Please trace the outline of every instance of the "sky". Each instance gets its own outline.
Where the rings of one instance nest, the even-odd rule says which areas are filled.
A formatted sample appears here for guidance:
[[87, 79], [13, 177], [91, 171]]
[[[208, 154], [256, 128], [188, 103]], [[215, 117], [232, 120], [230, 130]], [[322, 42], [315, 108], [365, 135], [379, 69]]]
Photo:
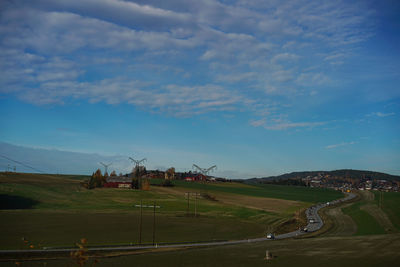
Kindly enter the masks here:
[[173, 166], [179, 171], [190, 171], [194, 163], [204, 168], [217, 164], [216, 176], [243, 178], [276, 175], [293, 171], [342, 169], [346, 168], [379, 171], [400, 175], [400, 18], [400, 3], [396, 1], [311, 1], [299, 0], [277, 1], [251, 0], [223, 1], [171, 0], [167, 1], [143, 0], [73, 0], [63, 1], [45, 0], [17, 1], [3, 0], [0, 6], [0, 168], [6, 169], [9, 164], [25, 169], [6, 157], [47, 172], [92, 173], [102, 160], [112, 163], [117, 172], [128, 172], [133, 166], [127, 157], [146, 158], [147, 169], [165, 169]]

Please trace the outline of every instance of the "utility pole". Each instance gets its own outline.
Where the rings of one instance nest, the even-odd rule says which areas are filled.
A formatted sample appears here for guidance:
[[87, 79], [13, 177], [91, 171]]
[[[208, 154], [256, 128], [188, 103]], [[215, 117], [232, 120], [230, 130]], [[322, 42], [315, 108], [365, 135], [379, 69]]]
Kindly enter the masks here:
[[187, 216], [189, 216], [189, 204], [190, 192], [187, 192]]
[[156, 206], [156, 202], [154, 201], [153, 200], [153, 205], [143, 205], [143, 201], [141, 199], [140, 204], [141, 205], [133, 205], [140, 208], [140, 212], [139, 229], [139, 245], [143, 244], [142, 243], [142, 228], [143, 222], [142, 224], [143, 216], [143, 208], [153, 208], [153, 245], [155, 245], [155, 241], [156, 223], [156, 208], [161, 208], [161, 206]]
[[156, 221], [155, 217], [156, 211], [156, 204], [154, 200], [153, 205], [153, 247], [155, 244], [155, 225]]
[[197, 217], [197, 191], [195, 194], [195, 217]]
[[142, 234], [142, 199], [140, 202], [140, 216], [139, 231], [139, 244], [141, 244]]

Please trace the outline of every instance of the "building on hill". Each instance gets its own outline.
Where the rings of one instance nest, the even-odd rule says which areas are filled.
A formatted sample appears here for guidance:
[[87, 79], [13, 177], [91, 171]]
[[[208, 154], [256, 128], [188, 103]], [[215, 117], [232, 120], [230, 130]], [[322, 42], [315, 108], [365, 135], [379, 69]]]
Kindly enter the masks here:
[[106, 178], [106, 183], [104, 183], [104, 187], [109, 188], [132, 188], [132, 180], [130, 177], [122, 176], [110, 176]]
[[206, 181], [210, 180], [209, 177], [206, 176], [202, 174], [193, 174], [193, 175], [185, 177], [185, 181]]

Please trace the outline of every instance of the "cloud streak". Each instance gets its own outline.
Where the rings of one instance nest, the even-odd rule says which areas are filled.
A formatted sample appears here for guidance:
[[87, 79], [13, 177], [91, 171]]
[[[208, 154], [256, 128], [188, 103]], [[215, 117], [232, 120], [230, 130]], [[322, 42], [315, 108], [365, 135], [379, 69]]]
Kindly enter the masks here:
[[383, 118], [386, 117], [393, 116], [397, 113], [392, 112], [388, 113], [380, 112], [374, 112], [369, 114], [366, 116], [371, 116]]
[[325, 146], [325, 149], [334, 149], [340, 147], [352, 145], [357, 143], [353, 141], [350, 142], [344, 142], [337, 144], [336, 144]]
[[[59, 1], [38, 0], [6, 2], [2, 7], [0, 19], [0, 70], [3, 74], [0, 80], [0, 93], [15, 96], [27, 102], [42, 105], [68, 104], [76, 99], [113, 104], [127, 103], [151, 111], [161, 111], [173, 116], [192, 116], [209, 112], [225, 113], [234, 110], [242, 110], [254, 117], [266, 108], [255, 108], [274, 104], [276, 108], [268, 111], [272, 116], [278, 117], [287, 113], [286, 106], [295, 104], [293, 97], [317, 96], [324, 86], [331, 85], [333, 80], [330, 76], [332, 64], [343, 63], [356, 45], [373, 36], [374, 26], [368, 22], [374, 14], [361, 5], [341, 1], [333, 3], [326, 1], [316, 3], [300, 0], [286, 1], [255, 2], [240, 1], [229, 3], [211, 0], [202, 2], [191, 0], [157, 1], [83, 0]], [[289, 121], [266, 126], [269, 131], [318, 126], [322, 123], [296, 122]]]
[[287, 130], [293, 128], [311, 128], [324, 125], [328, 123], [326, 122], [295, 122], [287, 121], [279, 119], [272, 120], [271, 122], [268, 122], [266, 118], [262, 118], [264, 119], [250, 121], [250, 125], [251, 125], [255, 127], [262, 127], [269, 130]]

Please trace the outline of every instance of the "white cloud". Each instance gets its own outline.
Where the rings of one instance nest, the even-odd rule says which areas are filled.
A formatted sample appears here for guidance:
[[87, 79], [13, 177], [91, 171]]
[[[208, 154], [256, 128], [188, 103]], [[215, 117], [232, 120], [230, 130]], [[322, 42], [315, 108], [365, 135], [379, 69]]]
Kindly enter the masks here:
[[266, 122], [266, 118], [262, 118], [264, 119], [256, 120], [252, 120], [250, 121], [250, 125], [254, 126], [255, 127], [265, 126]]
[[268, 130], [287, 130], [293, 128], [311, 128], [323, 125], [327, 123], [328, 122], [292, 122], [285, 119], [271, 119], [269, 122], [266, 117], [258, 120], [251, 120], [249, 124], [255, 127], [262, 127]]
[[299, 59], [299, 56], [294, 54], [288, 53], [281, 53], [276, 55], [272, 58], [272, 62], [276, 63], [280, 61], [291, 61]]
[[[372, 14], [356, 4], [341, 1], [334, 3], [325, 0], [320, 3], [298, 0], [284, 2], [278, 1], [240, 1], [228, 3], [211, 0], [205, 1], [186, 0], [162, 1], [79, 0], [63, 1], [37, 0], [6, 2], [2, 8], [0, 19], [0, 70], [4, 74], [0, 78], [0, 91], [5, 94], [16, 94], [20, 99], [39, 104], [67, 103], [72, 99], [78, 98], [93, 102], [104, 101], [110, 104], [127, 103], [140, 107], [150, 106], [151, 111], [163, 110], [175, 114], [197, 114], [212, 111], [228, 111], [240, 108], [251, 113], [259, 113], [263, 108], [254, 108], [257, 103], [261, 105], [277, 101], [280, 108], [269, 112], [279, 115], [292, 100], [293, 96], [310, 95], [320, 87], [331, 82], [328, 65], [343, 63], [349, 50], [357, 43], [369, 38], [373, 32], [373, 25], [368, 24]], [[306, 127], [301, 123], [288, 123], [271, 127], [284, 128]], [[306, 70], [316, 62], [326, 66], [317, 71]], [[311, 48], [315, 53], [307, 53]]]
[[65, 81], [50, 81], [42, 84], [40, 88], [33, 89], [21, 95], [21, 98], [29, 102], [41, 105], [45, 104], [64, 103], [64, 99], [89, 99], [91, 103], [104, 102], [111, 104], [128, 103], [149, 111], [166, 113], [173, 116], [188, 116], [213, 111], [223, 111], [234, 110], [239, 105], [249, 102], [245, 97], [236, 92], [229, 91], [217, 85], [191, 86], [181, 86], [172, 84], [158, 89], [152, 88], [151, 84], [138, 81], [133, 81], [120, 78], [106, 79], [96, 83], [77, 82]]
[[384, 117], [393, 116], [397, 113], [392, 112], [388, 113], [378, 112], [374, 112], [369, 114], [366, 116], [371, 116], [382, 117], [380, 118]]
[[310, 73], [303, 73], [298, 76], [296, 80], [296, 83], [300, 85], [307, 86], [319, 86], [328, 84], [332, 81], [331, 80], [329, 77], [322, 73], [312, 73], [308, 72]]
[[333, 149], [339, 147], [352, 145], [357, 143], [353, 141], [350, 142], [344, 142], [337, 144], [336, 144], [325, 146], [326, 149]]
[[310, 128], [323, 125], [327, 123], [325, 122], [281, 122], [283, 123], [279, 123], [271, 125], [266, 125], [265, 128], [271, 130], [286, 130], [292, 128]]

